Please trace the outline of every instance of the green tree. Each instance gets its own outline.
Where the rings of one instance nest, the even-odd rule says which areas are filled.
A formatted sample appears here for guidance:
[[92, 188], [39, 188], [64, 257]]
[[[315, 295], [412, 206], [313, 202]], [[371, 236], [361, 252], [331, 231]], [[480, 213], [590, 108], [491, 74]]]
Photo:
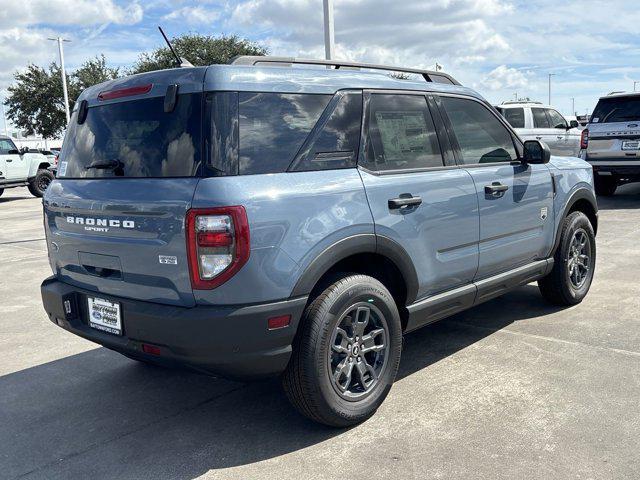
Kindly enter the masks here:
[[[9, 95], [6, 100], [7, 110], [7, 115], [15, 126], [29, 134], [37, 134], [47, 138], [53, 138], [61, 134], [66, 126], [62, 84], [60, 67], [53, 62], [47, 69], [31, 64], [22, 72], [17, 72], [14, 76], [15, 83], [8, 88]], [[70, 109], [72, 109], [76, 99], [86, 87], [118, 77], [119, 69], [107, 67], [104, 56], [98, 56], [87, 61], [72, 73], [67, 75], [67, 80]]]
[[[228, 63], [233, 57], [240, 55], [265, 55], [269, 52], [266, 47], [234, 35], [229, 36], [223, 35], [218, 37], [195, 34], [187, 34], [172, 39], [171, 43], [178, 55], [190, 62], [195, 66], [203, 66]], [[132, 69], [131, 73], [139, 73], [176, 67], [176, 60], [168, 47], [161, 47], [152, 51], [141, 54]]]

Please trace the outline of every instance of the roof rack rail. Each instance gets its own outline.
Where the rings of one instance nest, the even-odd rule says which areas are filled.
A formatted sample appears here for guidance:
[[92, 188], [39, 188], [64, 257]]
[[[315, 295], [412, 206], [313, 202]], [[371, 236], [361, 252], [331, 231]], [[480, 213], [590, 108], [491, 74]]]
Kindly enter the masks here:
[[542, 102], [537, 101], [525, 100], [519, 101], [515, 101], [511, 100], [513, 101], [503, 101], [501, 105], [505, 105], [524, 104], [533, 104], [542, 105]]
[[416, 74], [421, 75], [427, 82], [457, 85], [461, 85], [458, 81], [451, 76], [445, 73], [419, 69], [391, 66], [336, 60], [302, 59], [291, 57], [261, 56], [237, 56], [229, 62], [233, 65], [242, 65], [255, 66], [261, 64], [270, 64], [273, 66], [291, 66], [295, 64], [306, 65], [322, 65], [331, 66], [338, 70], [342, 67], [352, 69], [367, 69]]

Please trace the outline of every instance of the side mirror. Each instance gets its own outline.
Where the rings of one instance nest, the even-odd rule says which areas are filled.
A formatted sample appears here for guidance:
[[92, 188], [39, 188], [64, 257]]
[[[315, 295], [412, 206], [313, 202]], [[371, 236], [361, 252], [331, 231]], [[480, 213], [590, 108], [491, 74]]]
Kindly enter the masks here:
[[545, 164], [550, 161], [551, 153], [549, 148], [546, 143], [535, 140], [524, 141], [524, 152], [523, 159], [525, 163], [530, 164]]
[[580, 125], [579, 124], [577, 120], [571, 120], [570, 123], [570, 128], [579, 128]]
[[29, 148], [27, 147], [22, 147], [20, 150], [20, 154], [22, 155], [29, 152]]

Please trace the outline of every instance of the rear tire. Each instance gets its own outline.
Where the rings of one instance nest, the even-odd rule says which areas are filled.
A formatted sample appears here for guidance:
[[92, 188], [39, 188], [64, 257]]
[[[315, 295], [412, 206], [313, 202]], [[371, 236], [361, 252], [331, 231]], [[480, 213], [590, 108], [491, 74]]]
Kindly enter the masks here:
[[613, 177], [608, 177], [596, 176], [595, 181], [595, 190], [597, 195], [602, 196], [610, 196], [614, 195], [617, 189], [618, 185], [617, 179]]
[[292, 404], [305, 416], [317, 422], [334, 427], [347, 427], [361, 422], [372, 416], [385, 399], [396, 377], [401, 354], [402, 336], [400, 316], [394, 300], [384, 285], [374, 278], [363, 275], [348, 275], [334, 282], [309, 304], [305, 310], [294, 342], [292, 357], [282, 379], [285, 392]]
[[580, 303], [588, 293], [594, 274], [596, 262], [596, 247], [594, 231], [588, 218], [584, 213], [577, 211], [567, 216], [562, 226], [560, 243], [554, 256], [554, 266], [552, 271], [544, 278], [538, 282], [539, 288], [544, 298], [552, 304], [562, 306], [570, 306]]
[[36, 197], [43, 197], [44, 194], [49, 185], [55, 178], [53, 174], [49, 170], [45, 169], [39, 169], [35, 177], [29, 182], [28, 188], [31, 194]]

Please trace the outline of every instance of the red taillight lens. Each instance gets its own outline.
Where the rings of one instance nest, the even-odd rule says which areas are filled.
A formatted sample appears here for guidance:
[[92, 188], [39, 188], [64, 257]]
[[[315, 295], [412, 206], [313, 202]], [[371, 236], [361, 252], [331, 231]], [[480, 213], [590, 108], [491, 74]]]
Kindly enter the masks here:
[[248, 221], [245, 209], [240, 206], [206, 209], [192, 209], [187, 212], [186, 221], [186, 235], [188, 247], [189, 264], [192, 287], [196, 289], [212, 289], [224, 283], [230, 278], [248, 261], [250, 253], [250, 241]]
[[588, 129], [584, 129], [581, 134], [580, 148], [582, 149], [586, 149], [588, 148], [589, 138], [589, 133]]
[[151, 89], [153, 85], [151, 84], [146, 84], [122, 89], [99, 92], [98, 99], [101, 101], [115, 99], [130, 96], [138, 95], [148, 93]]
[[59, 155], [56, 155], [54, 159], [54, 166], [57, 166], [59, 161]]

